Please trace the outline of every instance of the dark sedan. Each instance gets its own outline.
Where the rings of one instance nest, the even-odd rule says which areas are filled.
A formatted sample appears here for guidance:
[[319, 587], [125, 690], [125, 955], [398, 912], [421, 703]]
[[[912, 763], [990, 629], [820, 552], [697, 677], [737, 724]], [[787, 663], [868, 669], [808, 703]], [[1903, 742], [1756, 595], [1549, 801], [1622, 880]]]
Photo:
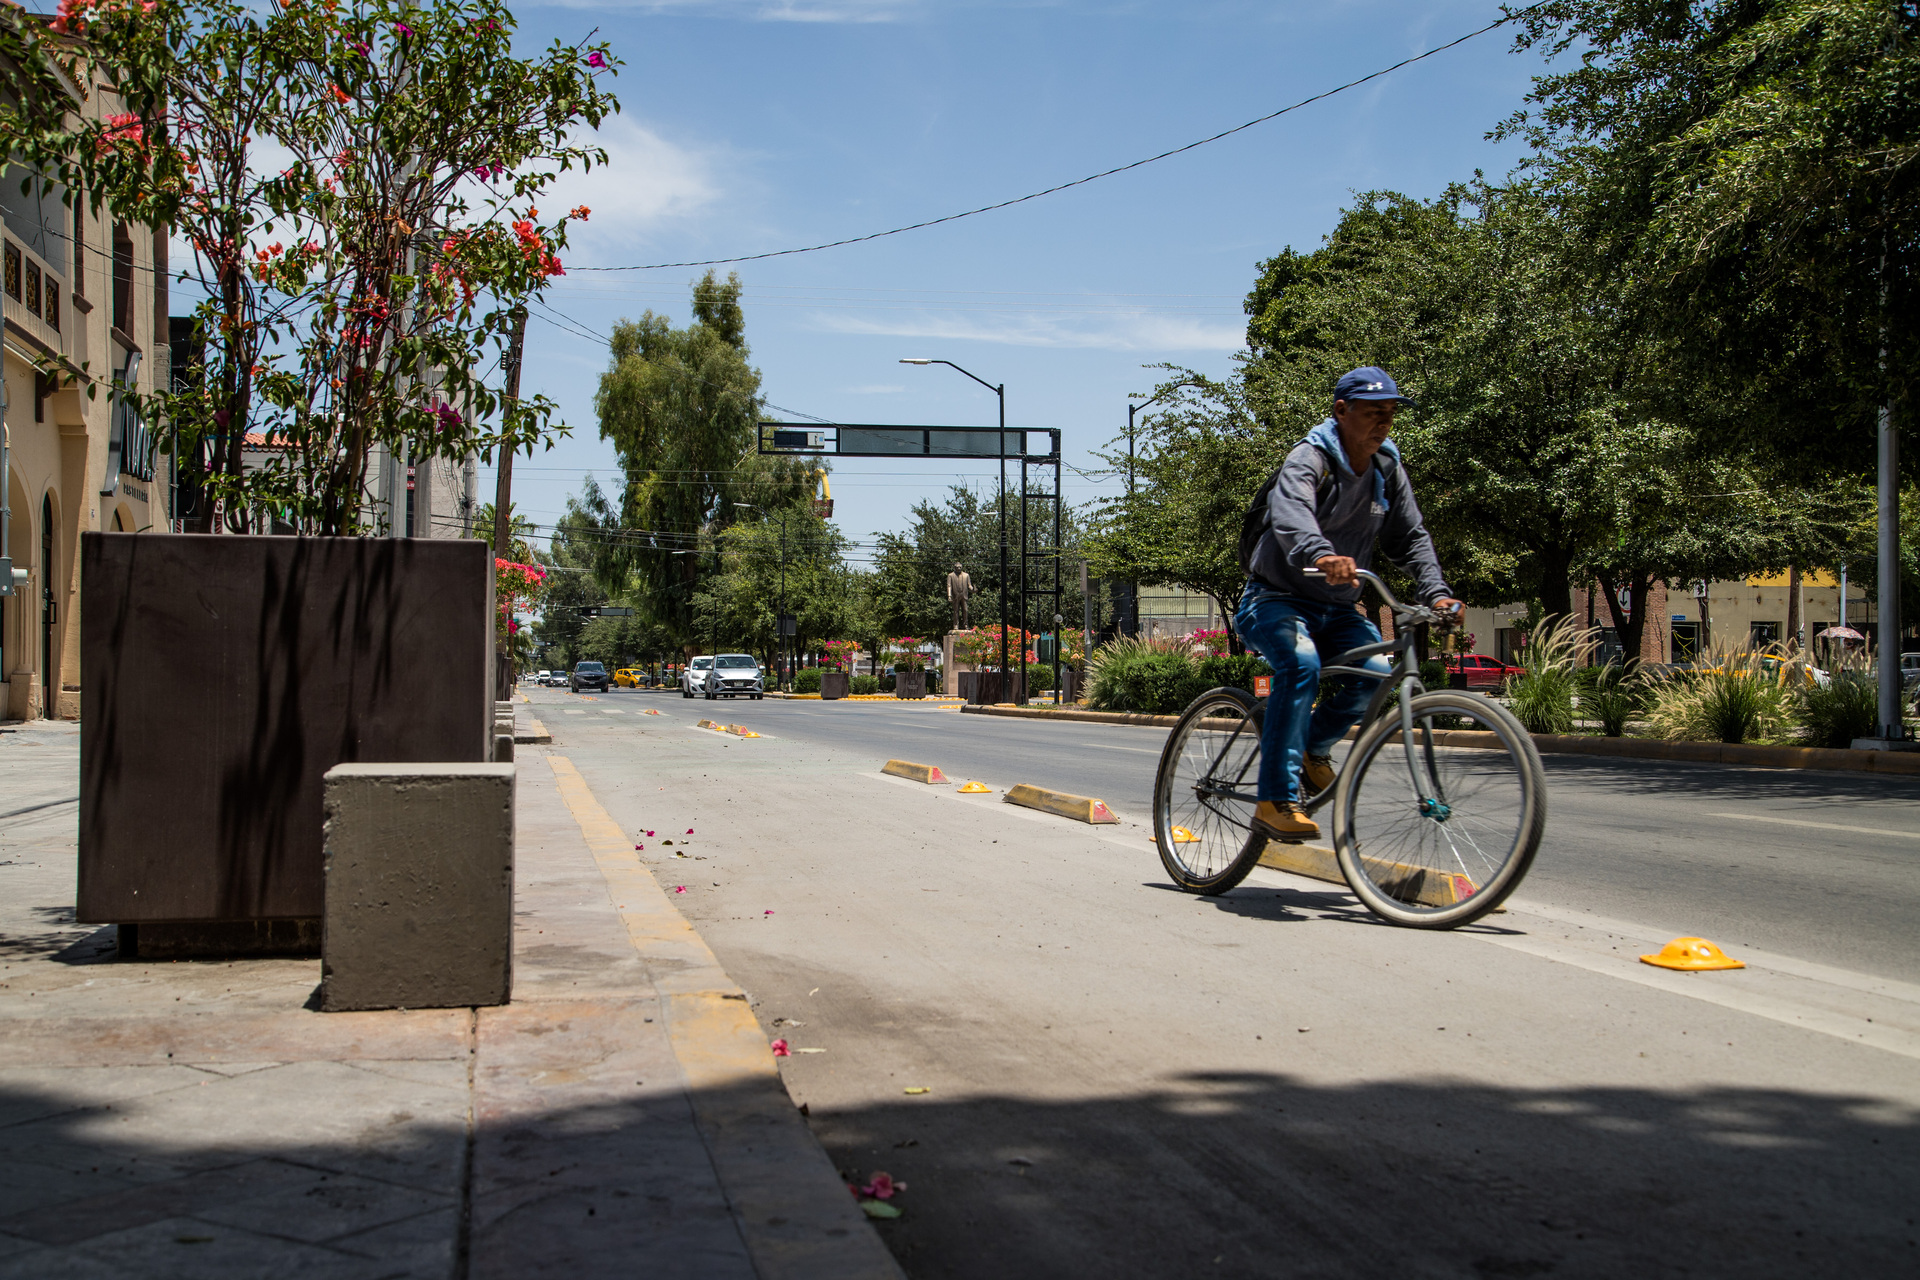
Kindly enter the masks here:
[[610, 686], [610, 676], [603, 663], [595, 661], [583, 661], [575, 665], [571, 676], [570, 685], [571, 690], [576, 693], [586, 689], [608, 690]]

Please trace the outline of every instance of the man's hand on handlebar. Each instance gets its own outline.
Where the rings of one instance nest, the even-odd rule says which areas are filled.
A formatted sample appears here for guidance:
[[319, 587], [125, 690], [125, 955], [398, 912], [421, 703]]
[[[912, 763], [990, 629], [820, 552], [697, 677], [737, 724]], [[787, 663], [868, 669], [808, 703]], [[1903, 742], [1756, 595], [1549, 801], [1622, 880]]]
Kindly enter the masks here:
[[1464, 605], [1462, 601], [1449, 597], [1442, 597], [1434, 600], [1428, 607], [1437, 613], [1444, 615], [1451, 621], [1458, 621], [1464, 610]]
[[1314, 566], [1325, 578], [1329, 585], [1338, 586], [1349, 585], [1357, 581], [1358, 565], [1352, 557], [1333, 555], [1318, 557]]

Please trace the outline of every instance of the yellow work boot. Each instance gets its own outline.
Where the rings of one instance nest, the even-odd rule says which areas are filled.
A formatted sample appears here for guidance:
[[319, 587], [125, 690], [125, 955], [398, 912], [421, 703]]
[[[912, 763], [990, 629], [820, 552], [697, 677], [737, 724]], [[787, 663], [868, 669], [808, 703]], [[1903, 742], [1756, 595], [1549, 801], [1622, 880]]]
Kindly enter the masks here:
[[1261, 801], [1257, 805], [1254, 817], [1254, 828], [1269, 836], [1287, 841], [1296, 841], [1320, 837], [1320, 827], [1296, 803]]
[[1330, 756], [1319, 756], [1308, 754], [1304, 758], [1301, 775], [1303, 785], [1308, 795], [1316, 795], [1332, 785], [1337, 776]]

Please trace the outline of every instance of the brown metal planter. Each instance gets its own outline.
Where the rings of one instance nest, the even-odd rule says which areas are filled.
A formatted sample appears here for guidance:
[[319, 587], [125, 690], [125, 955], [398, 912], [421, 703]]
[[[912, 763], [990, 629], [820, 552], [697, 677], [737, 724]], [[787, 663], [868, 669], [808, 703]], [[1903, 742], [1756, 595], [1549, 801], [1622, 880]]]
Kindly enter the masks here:
[[77, 919], [90, 922], [187, 923], [314, 919], [323, 913], [322, 777], [339, 762], [477, 762], [489, 759], [492, 716], [493, 576], [488, 548], [481, 541], [87, 533], [82, 537], [82, 733]]
[[925, 699], [927, 692], [927, 673], [923, 670], [918, 671], [895, 671], [895, 693], [897, 699]]
[[826, 672], [822, 671], [820, 695], [823, 700], [835, 700], [847, 697], [850, 689], [850, 676], [844, 672]]

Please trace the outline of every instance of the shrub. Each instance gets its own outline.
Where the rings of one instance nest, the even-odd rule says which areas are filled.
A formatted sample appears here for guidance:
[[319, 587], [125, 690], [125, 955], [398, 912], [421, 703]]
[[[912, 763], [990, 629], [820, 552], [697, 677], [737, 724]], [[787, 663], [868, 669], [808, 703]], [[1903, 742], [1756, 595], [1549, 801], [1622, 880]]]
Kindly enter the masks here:
[[1029, 698], [1038, 692], [1053, 690], [1055, 674], [1052, 664], [1035, 662], [1026, 664], [1025, 669], [1027, 684], [1027, 691]]
[[1263, 658], [1256, 654], [1229, 655], [1221, 654], [1203, 658], [1195, 667], [1201, 691], [1222, 686], [1237, 687], [1253, 693], [1255, 677], [1271, 675], [1271, 669]]
[[880, 691], [880, 682], [874, 675], [856, 675], [850, 679], [850, 694], [873, 694]]
[[1423, 686], [1430, 690], [1448, 688], [1448, 675], [1444, 661], [1430, 659], [1419, 664], [1419, 677]]
[[1096, 709], [1168, 714], [1183, 708], [1199, 678], [1187, 640], [1161, 640], [1125, 636], [1100, 647], [1088, 661], [1088, 705]]
[[1671, 672], [1655, 684], [1649, 720], [1658, 736], [1671, 740], [1716, 741], [1733, 744], [1780, 739], [1791, 725], [1799, 704], [1794, 681], [1800, 678], [1798, 665], [1780, 663], [1778, 659], [1762, 652], [1721, 650], [1704, 655], [1692, 672]]
[[1592, 647], [1592, 640], [1571, 614], [1537, 630], [1521, 653], [1522, 674], [1510, 680], [1507, 692], [1510, 709], [1530, 733], [1555, 734], [1568, 733], [1573, 727], [1575, 672]]
[[818, 693], [821, 688], [821, 669], [814, 667], [797, 670], [793, 678], [793, 691], [797, 693]]
[[1810, 684], [1800, 694], [1800, 714], [1809, 745], [1818, 747], [1847, 748], [1855, 738], [1872, 736], [1878, 723], [1878, 683], [1864, 670], [1834, 671], [1829, 685], [1824, 688]]
[[[1583, 670], [1578, 703], [1584, 716], [1601, 722], [1603, 736], [1618, 737], [1624, 734], [1627, 721], [1642, 714], [1647, 704], [1646, 688], [1640, 678], [1637, 661], [1625, 665], [1613, 664]], [[1595, 674], [1586, 677], [1587, 670]]]

